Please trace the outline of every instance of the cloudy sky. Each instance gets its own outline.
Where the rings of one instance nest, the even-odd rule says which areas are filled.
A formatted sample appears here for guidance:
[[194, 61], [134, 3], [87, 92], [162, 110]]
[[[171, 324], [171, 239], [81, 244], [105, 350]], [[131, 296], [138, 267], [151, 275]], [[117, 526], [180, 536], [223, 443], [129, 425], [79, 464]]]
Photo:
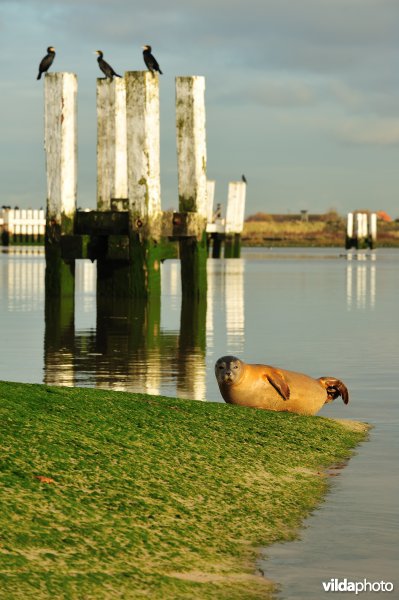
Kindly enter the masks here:
[[244, 172], [248, 180], [247, 212], [295, 212], [302, 209], [320, 213], [334, 208], [342, 213], [357, 208], [382, 209], [399, 218], [399, 1], [395, 0], [154, 0], [147, 2], [133, 0], [0, 0], [1, 136], [1, 204], [39, 207], [46, 202], [43, 139], [43, 81], [36, 81], [37, 68], [49, 45], [55, 46], [57, 54], [52, 70], [77, 72], [79, 85], [79, 159], [78, 206], [95, 207], [96, 143], [95, 80], [100, 74], [93, 51], [100, 48], [117, 72], [143, 69], [141, 45], [150, 43], [164, 73], [161, 79], [161, 136], [162, 208], [177, 207], [177, 186], [174, 109], [174, 79], [176, 75], [204, 75], [206, 79], [208, 178], [216, 180], [216, 200], [225, 203], [228, 181], [239, 179]]

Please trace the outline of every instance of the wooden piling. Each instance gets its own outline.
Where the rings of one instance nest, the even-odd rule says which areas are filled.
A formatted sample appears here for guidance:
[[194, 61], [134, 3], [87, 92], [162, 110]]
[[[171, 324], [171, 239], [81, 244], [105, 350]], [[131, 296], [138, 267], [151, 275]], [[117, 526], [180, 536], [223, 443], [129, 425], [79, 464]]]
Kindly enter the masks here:
[[64, 260], [61, 255], [61, 239], [63, 235], [73, 234], [76, 208], [77, 184], [77, 76], [72, 73], [55, 73], [46, 73], [44, 86], [45, 106], [45, 143], [47, 182], [47, 204], [45, 245], [46, 249], [46, 293], [52, 296], [67, 295], [74, 296], [74, 278], [75, 270], [74, 260], [70, 261]]
[[112, 208], [120, 210], [126, 205], [128, 196], [127, 183], [127, 147], [126, 124], [126, 90], [124, 78], [104, 79], [100, 77], [97, 81], [97, 204], [98, 210], [108, 210]]
[[354, 217], [353, 212], [349, 212], [347, 215], [347, 224], [346, 237], [345, 248], [348, 249], [352, 248], [354, 243]]
[[196, 220], [196, 236], [183, 239], [179, 241], [182, 281], [182, 295], [190, 297], [199, 297], [206, 294], [206, 270], [207, 250], [206, 235], [207, 201], [206, 156], [205, 105], [205, 78], [198, 76], [176, 78], [176, 122], [178, 174], [179, 212], [192, 213]]
[[126, 89], [127, 147], [128, 181], [129, 212], [132, 218], [136, 220], [133, 227], [140, 235], [144, 231], [152, 237], [158, 238], [160, 234], [161, 195], [160, 188], [160, 128], [159, 105], [159, 76], [148, 71], [126, 72]]
[[161, 233], [162, 218], [160, 196], [159, 115], [159, 84], [158, 75], [145, 70], [125, 73], [126, 99], [126, 117], [127, 195], [128, 199], [127, 206], [129, 216], [128, 249], [126, 261], [108, 257], [98, 259], [98, 269], [97, 292], [99, 296], [126, 296], [144, 298], [151, 294], [160, 294], [160, 262], [163, 257], [162, 252], [163, 248]]
[[206, 195], [207, 217], [207, 223], [212, 223], [214, 220], [214, 211], [213, 204], [214, 206], [215, 186], [215, 180], [207, 180], [206, 185]]
[[369, 216], [369, 245], [370, 249], [374, 249], [376, 247], [377, 239], [377, 214], [373, 212]]
[[377, 233], [377, 215], [368, 211], [355, 211], [347, 214], [347, 226], [345, 246], [346, 249], [356, 248], [357, 249], [363, 249], [367, 248], [374, 249], [376, 245]]
[[225, 250], [224, 254], [225, 258], [237, 258], [240, 256], [241, 246], [241, 235], [243, 228], [245, 207], [246, 183], [242, 181], [229, 182], [225, 230], [226, 237], [225, 242]]

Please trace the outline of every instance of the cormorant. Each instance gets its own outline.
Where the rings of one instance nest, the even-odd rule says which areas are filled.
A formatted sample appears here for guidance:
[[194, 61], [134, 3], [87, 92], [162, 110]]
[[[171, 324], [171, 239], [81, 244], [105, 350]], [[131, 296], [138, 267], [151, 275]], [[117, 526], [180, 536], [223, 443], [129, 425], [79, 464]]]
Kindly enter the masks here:
[[244, 183], [247, 183], [247, 180], [244, 174], [243, 174], [241, 178]]
[[162, 72], [157, 61], [151, 52], [152, 49], [150, 45], [144, 45], [143, 48], [143, 58], [146, 65], [148, 69], [152, 72], [157, 71], [161, 74], [162, 74]]
[[112, 82], [114, 76], [119, 77], [121, 78], [122, 76], [116, 73], [113, 69], [103, 58], [103, 52], [100, 50], [96, 50], [95, 52], [98, 56], [97, 60], [99, 67], [104, 74], [105, 74], [105, 78], [110, 78]]
[[38, 81], [41, 77], [42, 73], [46, 72], [49, 69], [53, 62], [55, 55], [55, 48], [51, 46], [47, 48], [47, 54], [41, 61], [39, 67], [39, 72], [37, 78]]

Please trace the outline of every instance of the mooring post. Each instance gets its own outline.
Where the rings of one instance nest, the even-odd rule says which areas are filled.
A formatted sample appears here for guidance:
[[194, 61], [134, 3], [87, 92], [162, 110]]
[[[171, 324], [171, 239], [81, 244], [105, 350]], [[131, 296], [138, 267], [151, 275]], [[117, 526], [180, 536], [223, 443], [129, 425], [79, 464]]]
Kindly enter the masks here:
[[205, 78], [200, 76], [188, 76], [184, 77], [176, 77], [176, 119], [178, 174], [179, 211], [186, 213], [192, 219], [196, 221], [196, 236], [180, 239], [180, 250], [182, 290], [183, 296], [194, 297], [203, 296], [206, 300], [206, 267], [207, 255], [206, 232], [207, 208], [206, 149], [205, 108]]
[[160, 293], [161, 222], [162, 218], [160, 199], [159, 116], [159, 90], [158, 75], [147, 71], [125, 72], [126, 112], [124, 118], [122, 102], [119, 109], [115, 107], [115, 122], [120, 122], [120, 132], [125, 120], [126, 142], [126, 173], [127, 199], [126, 206], [129, 216], [129, 230], [125, 241], [115, 236], [108, 236], [108, 249], [111, 244], [128, 243], [128, 256], [123, 260], [103, 258], [97, 260], [97, 295], [103, 296], [147, 298], [149, 294]]
[[206, 185], [206, 198], [207, 198], [206, 202], [207, 206], [207, 223], [212, 223], [214, 220], [214, 208], [213, 210], [215, 191], [215, 180], [207, 180]]
[[226, 219], [225, 232], [226, 236], [225, 241], [225, 247], [224, 258], [240, 258], [241, 242], [241, 233], [243, 229], [245, 207], [246, 187], [246, 183], [242, 181], [229, 182], [228, 195], [228, 199], [226, 213]]
[[141, 297], [160, 292], [160, 262], [161, 220], [162, 222], [160, 187], [160, 139], [159, 76], [148, 71], [126, 72], [127, 131], [128, 185], [129, 213], [131, 232], [131, 252], [133, 260], [131, 274], [131, 287], [134, 295]]
[[63, 235], [73, 234], [76, 208], [77, 184], [77, 76], [73, 73], [55, 73], [46, 73], [44, 85], [45, 107], [45, 143], [47, 182], [47, 202], [45, 243], [46, 257], [46, 295], [55, 296], [74, 295], [75, 269], [75, 262], [63, 260], [61, 256], [61, 239]]
[[345, 247], [347, 250], [352, 248], [354, 244], [354, 217], [353, 212], [349, 212], [347, 215], [347, 225], [346, 236]]
[[361, 212], [355, 212], [356, 219], [355, 224], [355, 243], [357, 249], [364, 249], [367, 245], [368, 230], [367, 225], [367, 213]]
[[114, 78], [114, 80], [99, 78], [97, 82], [97, 206], [98, 210], [122, 209], [127, 201], [127, 152], [126, 129], [126, 91], [124, 78]]
[[369, 245], [370, 249], [374, 249], [376, 247], [377, 239], [377, 214], [373, 212], [369, 214], [368, 231], [369, 229]]

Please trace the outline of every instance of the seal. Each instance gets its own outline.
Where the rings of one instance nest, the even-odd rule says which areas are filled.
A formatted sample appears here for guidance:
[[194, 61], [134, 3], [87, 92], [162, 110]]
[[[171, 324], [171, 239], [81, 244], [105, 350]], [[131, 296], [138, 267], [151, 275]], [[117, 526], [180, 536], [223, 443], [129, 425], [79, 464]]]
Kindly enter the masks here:
[[243, 406], [278, 411], [291, 412], [306, 415], [315, 415], [324, 404], [328, 403], [341, 396], [346, 405], [349, 401], [348, 389], [342, 381], [333, 377], [321, 377], [316, 379], [304, 374], [261, 364], [248, 364], [234, 356], [223, 356], [216, 361], [215, 368], [215, 373], [221, 394], [226, 403]]

